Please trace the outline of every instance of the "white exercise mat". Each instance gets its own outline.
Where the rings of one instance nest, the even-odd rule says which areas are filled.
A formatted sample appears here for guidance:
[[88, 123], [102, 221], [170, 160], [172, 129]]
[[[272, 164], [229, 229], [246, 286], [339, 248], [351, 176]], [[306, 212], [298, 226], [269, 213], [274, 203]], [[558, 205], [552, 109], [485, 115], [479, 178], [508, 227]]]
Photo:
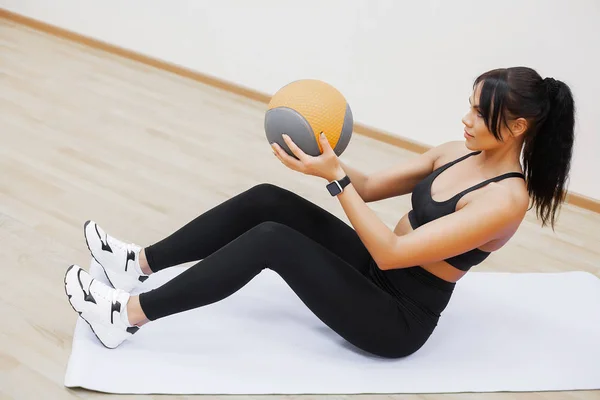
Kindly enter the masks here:
[[[470, 272], [458, 283], [454, 296], [432, 337], [420, 351], [404, 359], [390, 360], [371, 356], [348, 345], [310, 312], [278, 275], [266, 269], [241, 290], [223, 301], [198, 309], [166, 318], [146, 325], [130, 340], [113, 350], [106, 349], [97, 340], [86, 323], [79, 319], [75, 331], [71, 355], [65, 377], [65, 385], [112, 393], [203, 394], [344, 394], [367, 393], [429, 393], [600, 389], [600, 279], [586, 272], [548, 273], [494, 273]], [[156, 274], [146, 281], [143, 290], [158, 286], [182, 271], [184, 267], [177, 267]], [[106, 278], [97, 265], [91, 263], [92, 274], [106, 282]]]

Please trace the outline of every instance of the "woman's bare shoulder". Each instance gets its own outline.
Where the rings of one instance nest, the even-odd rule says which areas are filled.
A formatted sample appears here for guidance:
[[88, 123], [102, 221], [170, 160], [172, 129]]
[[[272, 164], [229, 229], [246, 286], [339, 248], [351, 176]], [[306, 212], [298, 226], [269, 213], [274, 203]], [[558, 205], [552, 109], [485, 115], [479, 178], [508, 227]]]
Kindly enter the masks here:
[[449, 162], [457, 159], [465, 155], [474, 152], [465, 146], [465, 142], [457, 140], [455, 141], [448, 141], [434, 147], [432, 151], [435, 155], [434, 169], [438, 168], [443, 165]]

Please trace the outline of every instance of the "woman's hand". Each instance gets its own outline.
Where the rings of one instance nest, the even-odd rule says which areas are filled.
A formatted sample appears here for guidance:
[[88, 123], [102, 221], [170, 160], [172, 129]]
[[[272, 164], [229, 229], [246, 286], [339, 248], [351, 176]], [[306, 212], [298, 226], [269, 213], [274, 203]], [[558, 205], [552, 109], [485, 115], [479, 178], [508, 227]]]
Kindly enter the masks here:
[[284, 165], [293, 170], [306, 174], [323, 178], [330, 182], [344, 177], [345, 173], [336, 155], [324, 134], [321, 133], [319, 137], [320, 144], [323, 150], [321, 155], [315, 157], [306, 154], [295, 144], [289, 136], [284, 134], [283, 138], [290, 150], [299, 159], [296, 159], [287, 154], [277, 143], [272, 143], [271, 146], [275, 155]]

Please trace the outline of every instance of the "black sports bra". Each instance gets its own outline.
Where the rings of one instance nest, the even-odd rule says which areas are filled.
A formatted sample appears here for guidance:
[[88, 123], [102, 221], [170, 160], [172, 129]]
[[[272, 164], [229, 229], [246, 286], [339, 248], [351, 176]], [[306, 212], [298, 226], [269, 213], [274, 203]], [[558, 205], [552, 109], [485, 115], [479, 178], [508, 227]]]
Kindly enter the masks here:
[[[447, 200], [440, 202], [433, 200], [431, 193], [431, 186], [436, 177], [448, 168], [469, 157], [481, 153], [479, 151], [468, 154], [446, 164], [433, 171], [432, 173], [417, 184], [414, 189], [411, 197], [412, 209], [408, 215], [410, 223], [413, 229], [417, 229], [420, 226], [449, 214], [455, 212], [458, 201], [466, 194], [472, 191], [480, 188], [492, 182], [496, 182], [509, 177], [518, 177], [525, 178], [522, 173], [514, 172], [507, 173], [487, 180], [471, 187], [459, 193]], [[446, 262], [460, 270], [467, 271], [473, 266], [483, 262], [491, 253], [476, 248], [469, 251], [445, 260]]]

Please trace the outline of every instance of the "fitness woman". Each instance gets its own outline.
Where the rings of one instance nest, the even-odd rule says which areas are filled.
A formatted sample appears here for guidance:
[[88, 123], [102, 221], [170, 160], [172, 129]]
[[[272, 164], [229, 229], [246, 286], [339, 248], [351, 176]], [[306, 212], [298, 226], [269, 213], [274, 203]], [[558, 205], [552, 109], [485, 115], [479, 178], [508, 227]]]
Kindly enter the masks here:
[[[146, 323], [219, 301], [235, 293], [266, 268], [274, 270], [321, 321], [354, 346], [378, 356], [390, 358], [404, 357], [418, 351], [432, 334], [461, 276], [499, 249], [513, 236], [531, 205], [544, 225], [554, 226], [570, 168], [574, 135], [574, 101], [569, 87], [561, 81], [542, 77], [530, 68], [516, 67], [485, 72], [474, 81], [469, 110], [463, 118], [465, 140], [442, 144], [408, 162], [367, 176], [343, 163], [334, 153], [325, 138], [321, 140], [325, 152], [317, 157], [307, 156], [286, 137], [286, 141], [297, 157], [291, 157], [274, 143], [273, 152], [287, 168], [324, 179], [324, 187], [339, 201], [352, 227], [310, 202], [290, 191], [267, 184], [258, 185], [203, 213], [161, 241], [145, 248], [113, 238], [92, 221], [85, 222], [84, 235], [93, 258], [102, 266], [113, 288], [98, 281], [77, 265], [70, 266], [65, 273], [65, 290], [72, 307], [87, 321], [102, 344], [113, 349], [136, 333]], [[411, 193], [412, 210], [402, 217], [392, 232], [375, 214], [366, 203]], [[190, 261], [199, 262], [160, 287], [135, 296], [128, 294], [151, 274]]]

